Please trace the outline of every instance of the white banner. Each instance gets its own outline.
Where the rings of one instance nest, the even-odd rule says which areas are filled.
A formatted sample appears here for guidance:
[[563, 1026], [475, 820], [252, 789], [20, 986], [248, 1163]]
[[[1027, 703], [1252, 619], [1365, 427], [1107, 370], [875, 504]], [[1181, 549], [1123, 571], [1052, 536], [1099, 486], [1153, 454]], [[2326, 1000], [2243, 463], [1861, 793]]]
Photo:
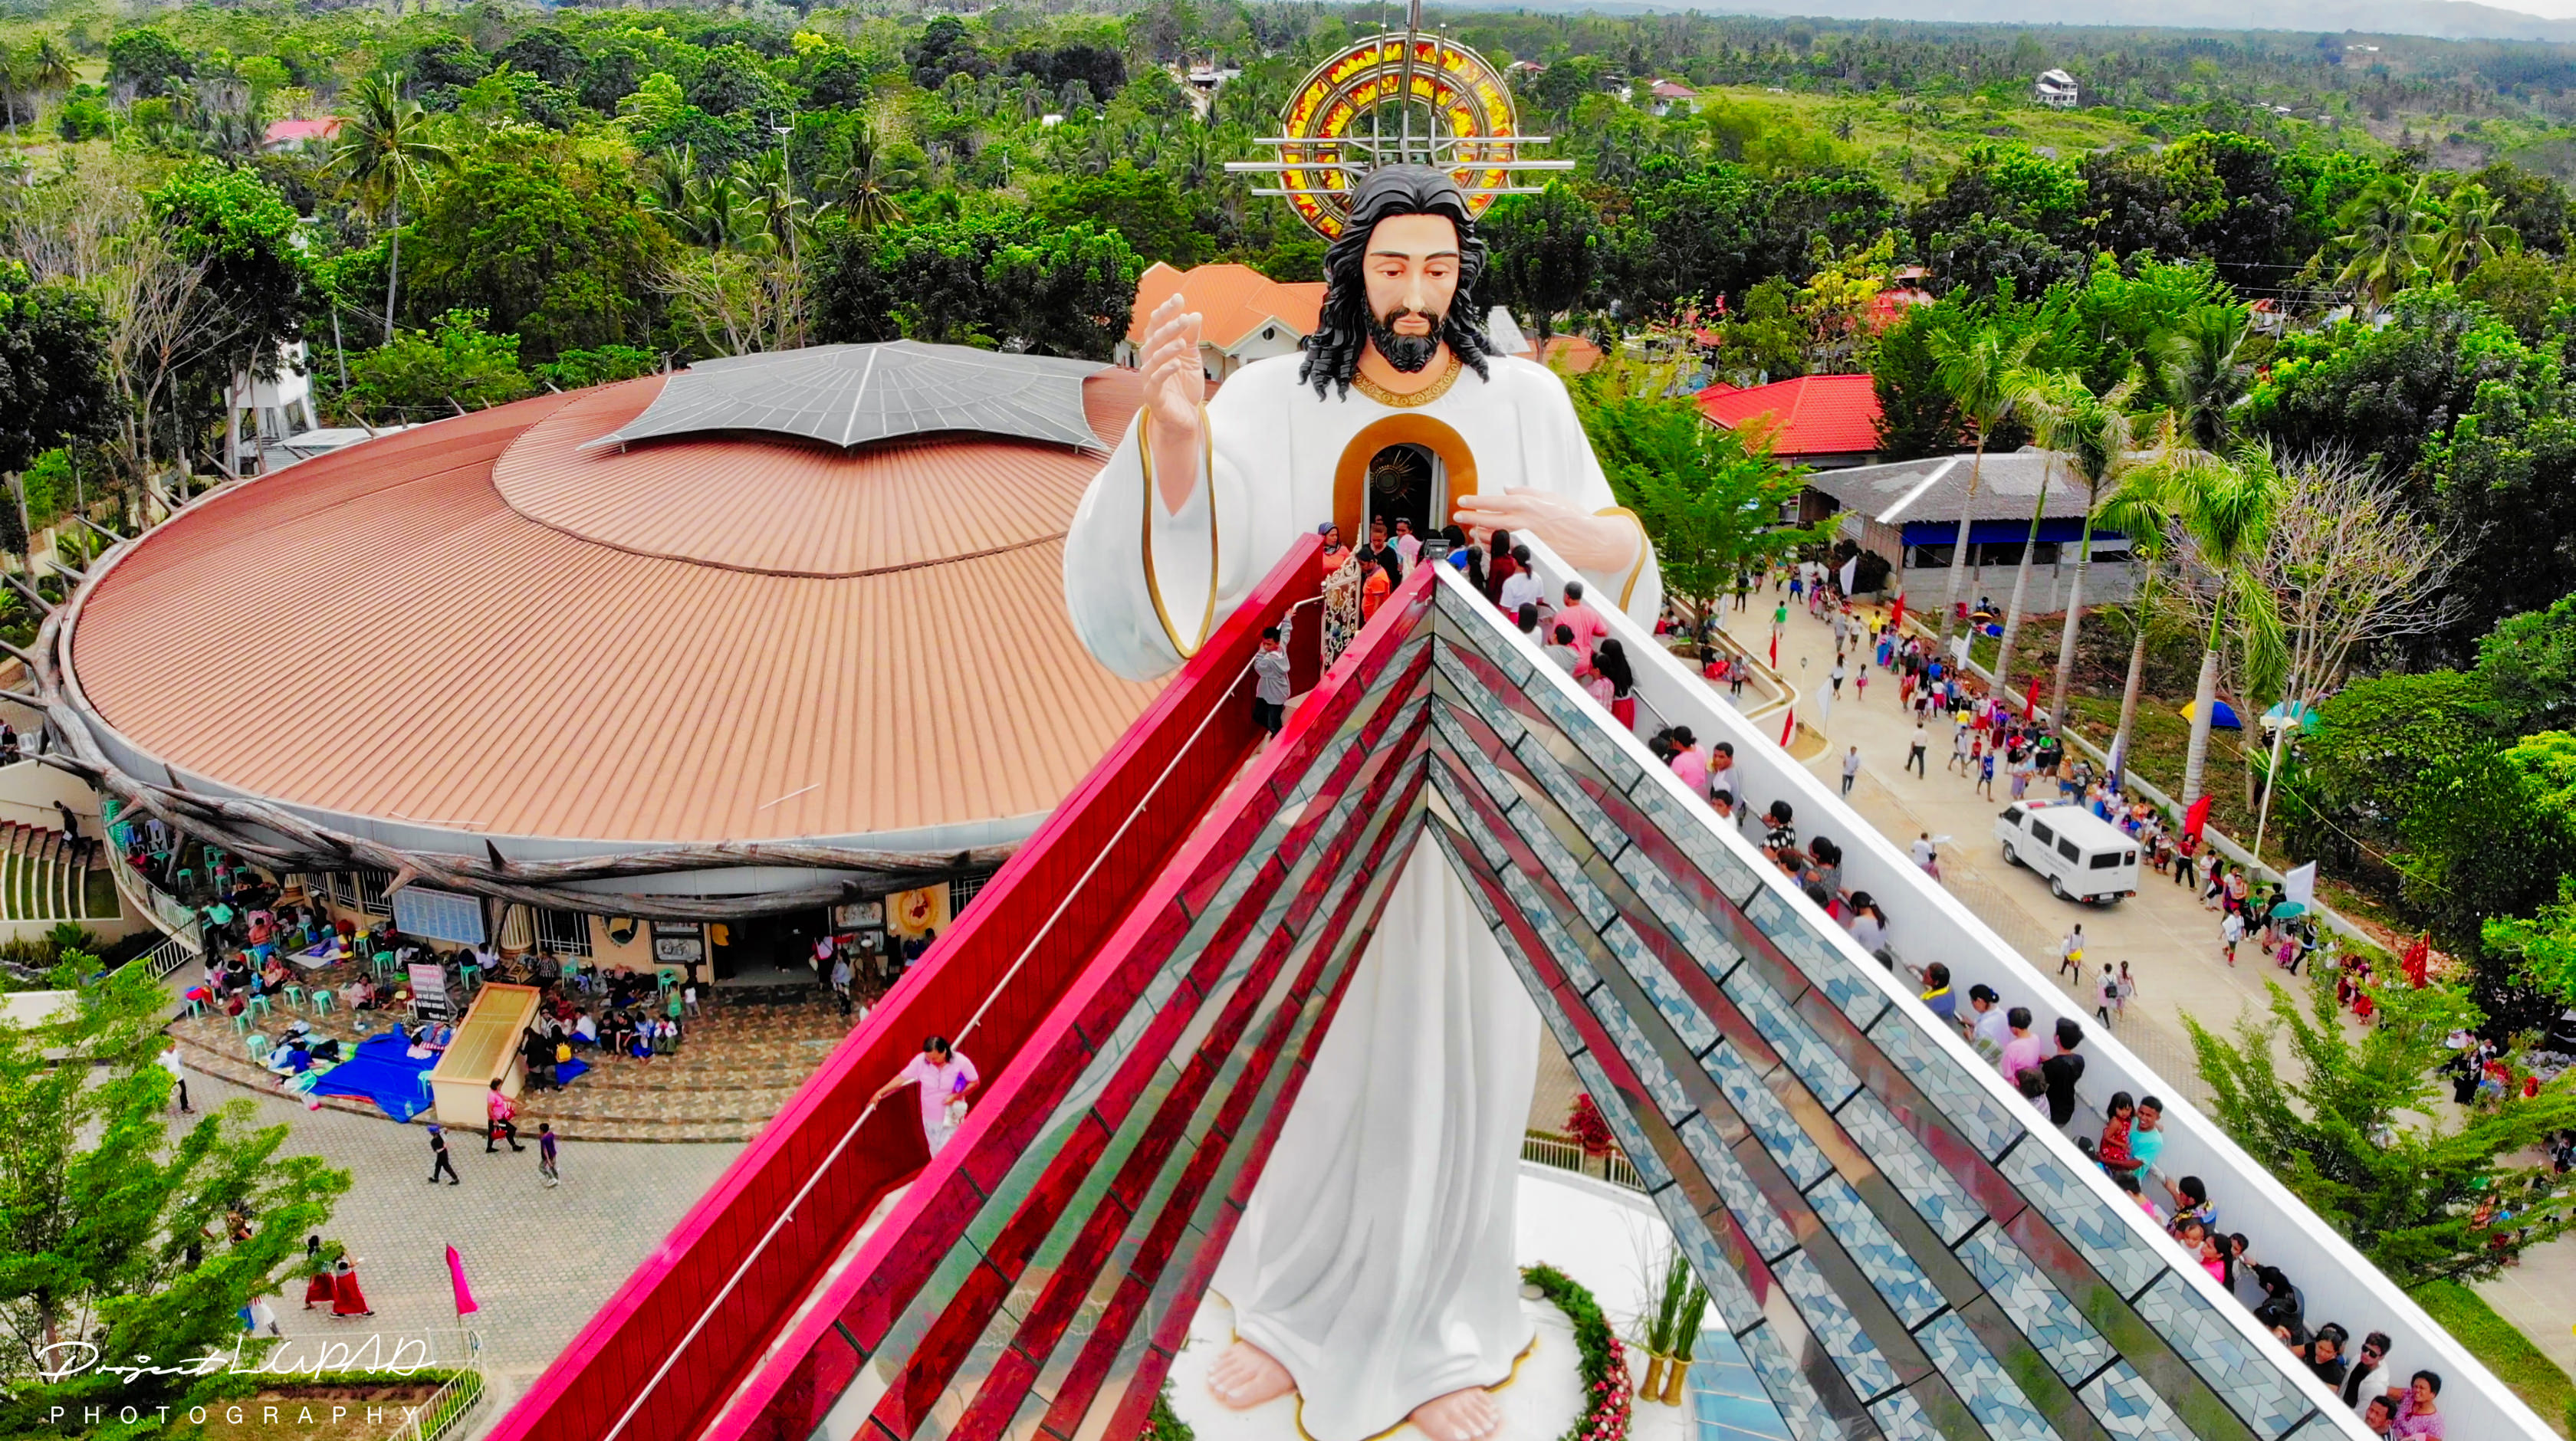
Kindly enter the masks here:
[[2310, 862], [2297, 867], [2285, 873], [2283, 883], [2284, 899], [2314, 909], [2315, 903], [2316, 863]]
[[1857, 555], [1843, 563], [1838, 578], [1843, 594], [1847, 597], [1852, 594], [1857, 572]]

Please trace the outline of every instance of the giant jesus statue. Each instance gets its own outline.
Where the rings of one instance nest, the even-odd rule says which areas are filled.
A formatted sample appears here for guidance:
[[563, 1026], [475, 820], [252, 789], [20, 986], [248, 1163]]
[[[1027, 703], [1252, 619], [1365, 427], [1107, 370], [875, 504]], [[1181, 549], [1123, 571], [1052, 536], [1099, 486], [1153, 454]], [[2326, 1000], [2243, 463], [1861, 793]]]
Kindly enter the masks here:
[[[1442, 458], [1455, 519], [1481, 537], [1496, 527], [1535, 534], [1589, 578], [1588, 592], [1651, 624], [1661, 594], [1645, 534], [1614, 500], [1558, 377], [1536, 363], [1490, 354], [1470, 294], [1485, 255], [1464, 193], [1444, 172], [1394, 165], [1367, 174], [1327, 255], [1322, 322], [1303, 353], [1248, 364], [1207, 403], [1196, 316], [1176, 296], [1152, 313], [1142, 352], [1145, 407], [1084, 498], [1066, 543], [1066, 590], [1076, 630], [1099, 661], [1131, 679], [1162, 675], [1188, 656], [1292, 544], [1348, 505], [1380, 448], [1418, 444]], [[1208, 1384], [1222, 1403], [1244, 1409], [1295, 1391], [1303, 1430], [1316, 1441], [1364, 1441], [1410, 1420], [1432, 1441], [1477, 1441], [1501, 1424], [1488, 1390], [1507, 1380], [1534, 1337], [1519, 1305], [1514, 1246], [1517, 1165], [1543, 1027], [1536, 1011], [1457, 878], [1427, 841], [1410, 855], [1214, 1279], [1232, 1309], [1238, 1339], [1213, 1363]]]

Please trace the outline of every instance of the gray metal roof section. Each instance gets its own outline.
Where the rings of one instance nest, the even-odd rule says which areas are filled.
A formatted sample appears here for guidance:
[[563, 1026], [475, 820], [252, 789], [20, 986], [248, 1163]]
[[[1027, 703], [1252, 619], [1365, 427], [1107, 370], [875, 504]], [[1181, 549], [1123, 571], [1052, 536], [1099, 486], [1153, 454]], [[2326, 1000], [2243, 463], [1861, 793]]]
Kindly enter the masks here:
[[899, 341], [864, 344], [841, 344], [699, 362], [671, 377], [651, 405], [631, 422], [592, 445], [622, 444], [660, 437], [714, 433], [762, 432], [798, 437], [845, 448], [935, 432], [970, 432], [1100, 450], [1107, 448], [1086, 421], [1082, 381], [1108, 367], [1098, 362]]
[[2044, 471], [2050, 470], [2045, 518], [2076, 518], [2085, 514], [2087, 497], [2082, 483], [2063, 458], [2031, 446], [2013, 452], [1987, 452], [1980, 467], [1971, 453], [1809, 473], [1803, 483], [1837, 501], [1844, 508], [1891, 526], [1915, 522], [1957, 522], [1973, 473], [1978, 477], [1972, 520], [2027, 519], [2038, 497]]

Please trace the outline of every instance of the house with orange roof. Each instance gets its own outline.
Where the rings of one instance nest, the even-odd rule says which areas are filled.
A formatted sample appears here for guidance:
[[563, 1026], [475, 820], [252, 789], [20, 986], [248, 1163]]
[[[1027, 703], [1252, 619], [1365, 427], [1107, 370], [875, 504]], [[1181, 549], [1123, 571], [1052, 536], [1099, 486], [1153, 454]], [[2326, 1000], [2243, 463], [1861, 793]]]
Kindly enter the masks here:
[[1880, 458], [1876, 425], [1882, 412], [1869, 374], [1805, 376], [1744, 389], [1718, 383], [1696, 393], [1701, 411], [1713, 424], [1739, 430], [1757, 426], [1768, 434], [1776, 458], [1815, 469], [1836, 469], [1872, 464]]
[[1201, 355], [1208, 379], [1221, 382], [1252, 361], [1295, 352], [1318, 325], [1324, 290], [1322, 282], [1283, 284], [1241, 264], [1206, 264], [1184, 272], [1158, 261], [1140, 276], [1129, 331], [1113, 352], [1117, 365], [1133, 368], [1140, 364], [1147, 317], [1174, 293], [1184, 296], [1187, 306], [1202, 316]]

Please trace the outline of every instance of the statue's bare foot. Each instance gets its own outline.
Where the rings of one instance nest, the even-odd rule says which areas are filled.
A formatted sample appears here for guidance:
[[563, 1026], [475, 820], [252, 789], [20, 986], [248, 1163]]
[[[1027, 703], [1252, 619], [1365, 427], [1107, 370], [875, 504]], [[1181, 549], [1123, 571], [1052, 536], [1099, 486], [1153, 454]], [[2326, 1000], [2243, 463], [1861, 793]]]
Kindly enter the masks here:
[[1489, 1393], [1481, 1388], [1471, 1387], [1451, 1392], [1423, 1403], [1410, 1413], [1409, 1420], [1431, 1441], [1478, 1441], [1499, 1431], [1502, 1423], [1502, 1412]]
[[1210, 1366], [1207, 1382], [1211, 1394], [1229, 1409], [1248, 1410], [1296, 1390], [1294, 1379], [1277, 1360], [1252, 1343], [1238, 1339], [1226, 1348]]

